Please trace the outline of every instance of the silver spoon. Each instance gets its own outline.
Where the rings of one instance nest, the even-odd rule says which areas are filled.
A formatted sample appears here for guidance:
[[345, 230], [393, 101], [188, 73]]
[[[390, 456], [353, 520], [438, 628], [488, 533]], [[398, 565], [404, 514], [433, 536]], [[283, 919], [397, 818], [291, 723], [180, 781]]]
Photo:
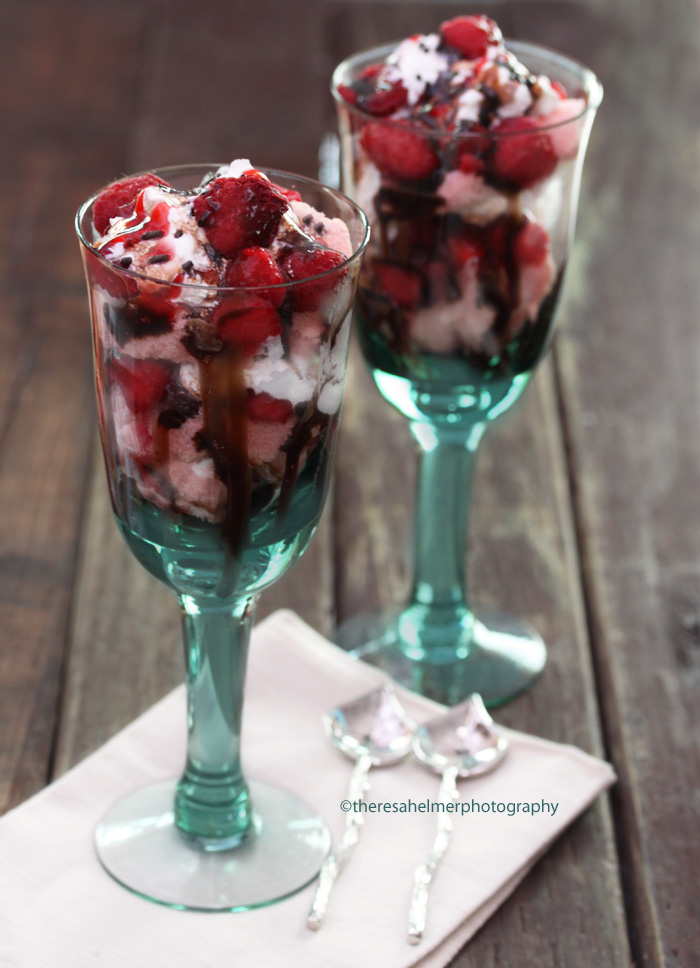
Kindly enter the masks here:
[[[394, 692], [388, 686], [383, 686], [349, 703], [332, 710], [323, 717], [324, 728], [336, 747], [356, 761], [349, 787], [347, 799], [354, 804], [363, 801], [369, 786], [367, 776], [371, 768], [391, 765], [406, 757], [410, 751], [415, 725], [406, 714]], [[361, 810], [351, 809], [347, 814], [344, 832], [336, 851], [327, 858], [320, 870], [319, 881], [307, 921], [307, 928], [317, 931], [323, 922], [334, 883], [346, 865], [357, 842], [364, 818]]]
[[[423, 763], [442, 776], [439, 797], [440, 802], [446, 804], [458, 801], [457, 780], [484, 774], [498, 767], [507, 753], [508, 741], [499, 733], [485, 707], [479, 694], [474, 693], [464, 702], [420, 727], [415, 733], [412, 746], [415, 756]], [[409, 913], [408, 942], [414, 945], [420, 944], [425, 929], [430, 886], [439, 864], [449, 846], [453, 825], [453, 814], [446, 809], [439, 814], [436, 837], [427, 860], [416, 869]]]

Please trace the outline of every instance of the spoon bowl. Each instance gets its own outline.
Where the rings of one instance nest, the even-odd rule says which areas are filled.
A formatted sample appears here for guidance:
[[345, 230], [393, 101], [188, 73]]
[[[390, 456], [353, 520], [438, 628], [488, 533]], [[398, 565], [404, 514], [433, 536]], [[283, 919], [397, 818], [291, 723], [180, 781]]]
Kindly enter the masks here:
[[448, 767], [454, 767], [458, 778], [466, 778], [490, 772], [500, 765], [508, 749], [508, 741], [496, 727], [479, 694], [475, 693], [459, 705], [429, 721], [416, 730], [412, 742], [412, 749], [416, 757], [435, 772], [442, 775]]
[[369, 757], [374, 768], [393, 764], [405, 757], [410, 750], [415, 729], [415, 725], [406, 713], [392, 689], [387, 686], [383, 686], [357, 699], [330, 710], [322, 719], [327, 734], [336, 747], [353, 759], [358, 760], [364, 757]]

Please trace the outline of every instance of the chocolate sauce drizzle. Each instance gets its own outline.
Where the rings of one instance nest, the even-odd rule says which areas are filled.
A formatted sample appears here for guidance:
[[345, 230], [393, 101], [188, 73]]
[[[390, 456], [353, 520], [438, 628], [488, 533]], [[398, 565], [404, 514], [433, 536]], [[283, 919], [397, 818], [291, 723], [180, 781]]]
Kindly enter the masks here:
[[[520, 272], [516, 255], [516, 240], [525, 222], [517, 192], [508, 196], [508, 208], [505, 214], [484, 225], [466, 224], [458, 214], [441, 212], [442, 200], [433, 193], [413, 191], [407, 186], [381, 186], [373, 200], [377, 221], [378, 253], [365, 259], [357, 300], [360, 319], [376, 332], [389, 351], [400, 359], [414, 361], [408, 365], [411, 375], [420, 364], [410, 337], [410, 313], [444, 300], [451, 302], [461, 298], [458, 270], [450, 269], [450, 240], [466, 230], [484, 254], [479, 275], [480, 298], [495, 309], [495, 318], [490, 333], [484, 338], [484, 352], [464, 347], [460, 352], [485, 372], [516, 373], [532, 367], [544, 347], [555, 307], [563, 268], [534, 319], [528, 320], [515, 338], [511, 330], [520, 299]], [[419, 303], [410, 308], [399, 305], [383, 292], [373, 269], [381, 265], [392, 265], [421, 280]], [[436, 264], [445, 270], [444, 286], [435, 288], [428, 274], [428, 267]], [[535, 352], [535, 341], [540, 349]]]
[[124, 300], [119, 305], [105, 303], [103, 311], [105, 322], [111, 334], [119, 346], [123, 347], [129, 340], [162, 335], [171, 331], [172, 323], [170, 314], [165, 308], [161, 311], [150, 308], [146, 311], [138, 298]]
[[214, 462], [216, 473], [226, 488], [226, 509], [222, 526], [229, 551], [238, 560], [250, 534], [252, 476], [247, 454], [247, 389], [238, 347], [227, 345], [219, 352], [199, 361], [203, 423], [202, 439]]

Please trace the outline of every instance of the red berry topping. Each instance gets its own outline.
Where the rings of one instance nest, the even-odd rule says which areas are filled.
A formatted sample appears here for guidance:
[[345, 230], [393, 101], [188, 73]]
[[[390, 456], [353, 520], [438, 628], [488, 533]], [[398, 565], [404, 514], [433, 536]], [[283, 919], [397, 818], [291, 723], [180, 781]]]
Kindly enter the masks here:
[[408, 100], [408, 94], [402, 83], [399, 81], [393, 84], [389, 84], [385, 82], [380, 82], [376, 90], [366, 98], [357, 103], [375, 116], [387, 116], [406, 105]]
[[[278, 286], [285, 283], [287, 279], [270, 252], [266, 249], [255, 246], [241, 250], [234, 261], [229, 264], [224, 275], [223, 285], [233, 287], [245, 287], [252, 288], [266, 286]], [[286, 297], [286, 288], [263, 290], [255, 294], [267, 300], [276, 307], [280, 306]]]
[[289, 202], [302, 200], [300, 193], [294, 189], [281, 187], [275, 183], [272, 183], [275, 189], [283, 195]]
[[432, 106], [428, 113], [429, 117], [435, 120], [439, 128], [445, 130], [452, 127], [452, 121], [455, 111], [453, 104], [449, 102], [438, 102]]
[[477, 156], [468, 152], [463, 152], [460, 157], [459, 162], [459, 167], [462, 172], [466, 174], [479, 174], [483, 169], [483, 161]]
[[246, 172], [239, 178], [218, 178], [200, 195], [195, 198], [193, 205], [194, 214], [210, 242], [226, 258], [233, 258], [241, 248], [252, 245], [269, 246], [275, 236], [281, 217], [288, 207], [287, 199], [263, 176], [253, 172]]
[[176, 306], [165, 294], [163, 290], [159, 293], [150, 293], [142, 290], [134, 301], [134, 317], [137, 323], [144, 327], [149, 327], [158, 332], [166, 332], [171, 328], [176, 312]]
[[[483, 126], [477, 123], [471, 123], [468, 133], [457, 140], [457, 152], [459, 160], [459, 169], [465, 173], [480, 173], [484, 167], [483, 159], [491, 146], [492, 142]], [[483, 137], [478, 136], [483, 133]]]
[[540, 263], [545, 259], [549, 251], [549, 236], [540, 224], [527, 220], [518, 234], [515, 244], [515, 253], [518, 263], [522, 265]]
[[374, 271], [378, 286], [388, 298], [398, 306], [407, 307], [414, 307], [418, 305], [424, 300], [425, 282], [423, 275], [417, 270], [404, 264], [385, 261], [375, 260], [374, 265]]
[[293, 406], [289, 400], [276, 398], [267, 393], [256, 393], [252, 390], [248, 390], [248, 415], [250, 419], [268, 422], [286, 422], [293, 414]]
[[111, 362], [111, 369], [116, 381], [123, 393], [128, 407], [134, 412], [146, 412], [151, 411], [165, 395], [170, 379], [170, 375], [166, 366], [152, 360], [131, 360], [123, 356], [121, 362], [114, 357]]
[[113, 183], [104, 190], [95, 201], [93, 213], [93, 222], [95, 229], [100, 235], [104, 235], [109, 228], [110, 220], [115, 217], [126, 218], [133, 214], [136, 199], [140, 192], [145, 188], [152, 185], [168, 185], [164, 181], [151, 173]]
[[557, 159], [551, 140], [547, 134], [540, 131], [538, 123], [534, 118], [525, 117], [503, 119], [493, 130], [496, 135], [491, 165], [492, 172], [511, 187], [518, 190], [530, 187], [550, 175], [556, 167]]
[[346, 101], [376, 116], [387, 116], [408, 104], [408, 94], [401, 80], [389, 80], [385, 72], [385, 64], [373, 64], [364, 69], [355, 81], [352, 87], [339, 86], [339, 91]]
[[484, 252], [482, 243], [478, 241], [468, 231], [460, 235], [452, 236], [449, 241], [450, 260], [452, 264], [456, 269], [461, 269], [469, 260], [478, 260], [482, 258]]
[[356, 104], [358, 98], [358, 94], [352, 87], [345, 85], [338, 85], [338, 91], [342, 98], [348, 103], [352, 105]]
[[441, 25], [440, 30], [444, 44], [456, 48], [466, 59], [475, 60], [483, 56], [486, 52], [489, 46], [497, 45], [502, 38], [501, 32], [493, 20], [485, 16], [460, 16], [445, 22]]
[[[296, 311], [309, 311], [317, 309], [322, 301], [336, 286], [342, 274], [330, 272], [345, 263], [345, 257], [331, 249], [316, 245], [310, 245], [306, 248], [296, 247], [281, 257], [281, 265], [290, 280], [294, 281], [310, 279], [308, 283], [292, 286], [290, 290], [293, 306]], [[324, 273], [331, 273], [318, 279], [311, 279]]]
[[555, 80], [550, 82], [552, 87], [559, 95], [561, 99], [568, 99], [568, 94], [565, 87], [559, 82]]
[[268, 338], [279, 335], [283, 332], [277, 311], [268, 301], [257, 296], [247, 294], [227, 297], [212, 317], [220, 338], [226, 343], [237, 346], [245, 357], [254, 355]]
[[380, 122], [370, 122], [365, 126], [361, 139], [362, 144], [367, 153], [381, 173], [395, 178], [407, 180], [418, 180], [428, 177], [438, 166], [439, 160], [427, 138], [399, 122], [388, 124]]
[[92, 285], [100, 287], [116, 298], [125, 299], [137, 293], [137, 284], [135, 280], [92, 253], [85, 250], [84, 254], [86, 271]]

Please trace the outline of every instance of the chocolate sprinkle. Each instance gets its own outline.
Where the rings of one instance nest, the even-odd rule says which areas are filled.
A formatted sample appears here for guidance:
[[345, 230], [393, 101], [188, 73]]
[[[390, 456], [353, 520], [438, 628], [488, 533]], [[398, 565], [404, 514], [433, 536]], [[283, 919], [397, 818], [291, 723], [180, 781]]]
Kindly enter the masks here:
[[315, 232], [319, 235], [323, 235], [325, 231], [325, 226], [323, 222], [319, 222], [315, 224], [314, 228]]
[[187, 260], [182, 266], [183, 271], [188, 272], [192, 271], [193, 265], [193, 261], [191, 260]]
[[183, 229], [177, 229], [175, 233], [174, 234], [174, 238], [178, 238], [182, 237], [183, 233]]
[[141, 241], [147, 241], [152, 240], [159, 239], [163, 237], [165, 233], [161, 230], [150, 230], [142, 234]]
[[153, 256], [148, 259], [148, 264], [150, 265], [161, 264], [170, 261], [170, 255], [166, 253], [161, 253]]
[[128, 268], [131, 264], [133, 260], [131, 256], [123, 256], [119, 261], [120, 266], [124, 268]]
[[313, 216], [311, 214], [307, 214], [302, 220], [304, 225], [308, 227], [310, 226], [313, 220]]

